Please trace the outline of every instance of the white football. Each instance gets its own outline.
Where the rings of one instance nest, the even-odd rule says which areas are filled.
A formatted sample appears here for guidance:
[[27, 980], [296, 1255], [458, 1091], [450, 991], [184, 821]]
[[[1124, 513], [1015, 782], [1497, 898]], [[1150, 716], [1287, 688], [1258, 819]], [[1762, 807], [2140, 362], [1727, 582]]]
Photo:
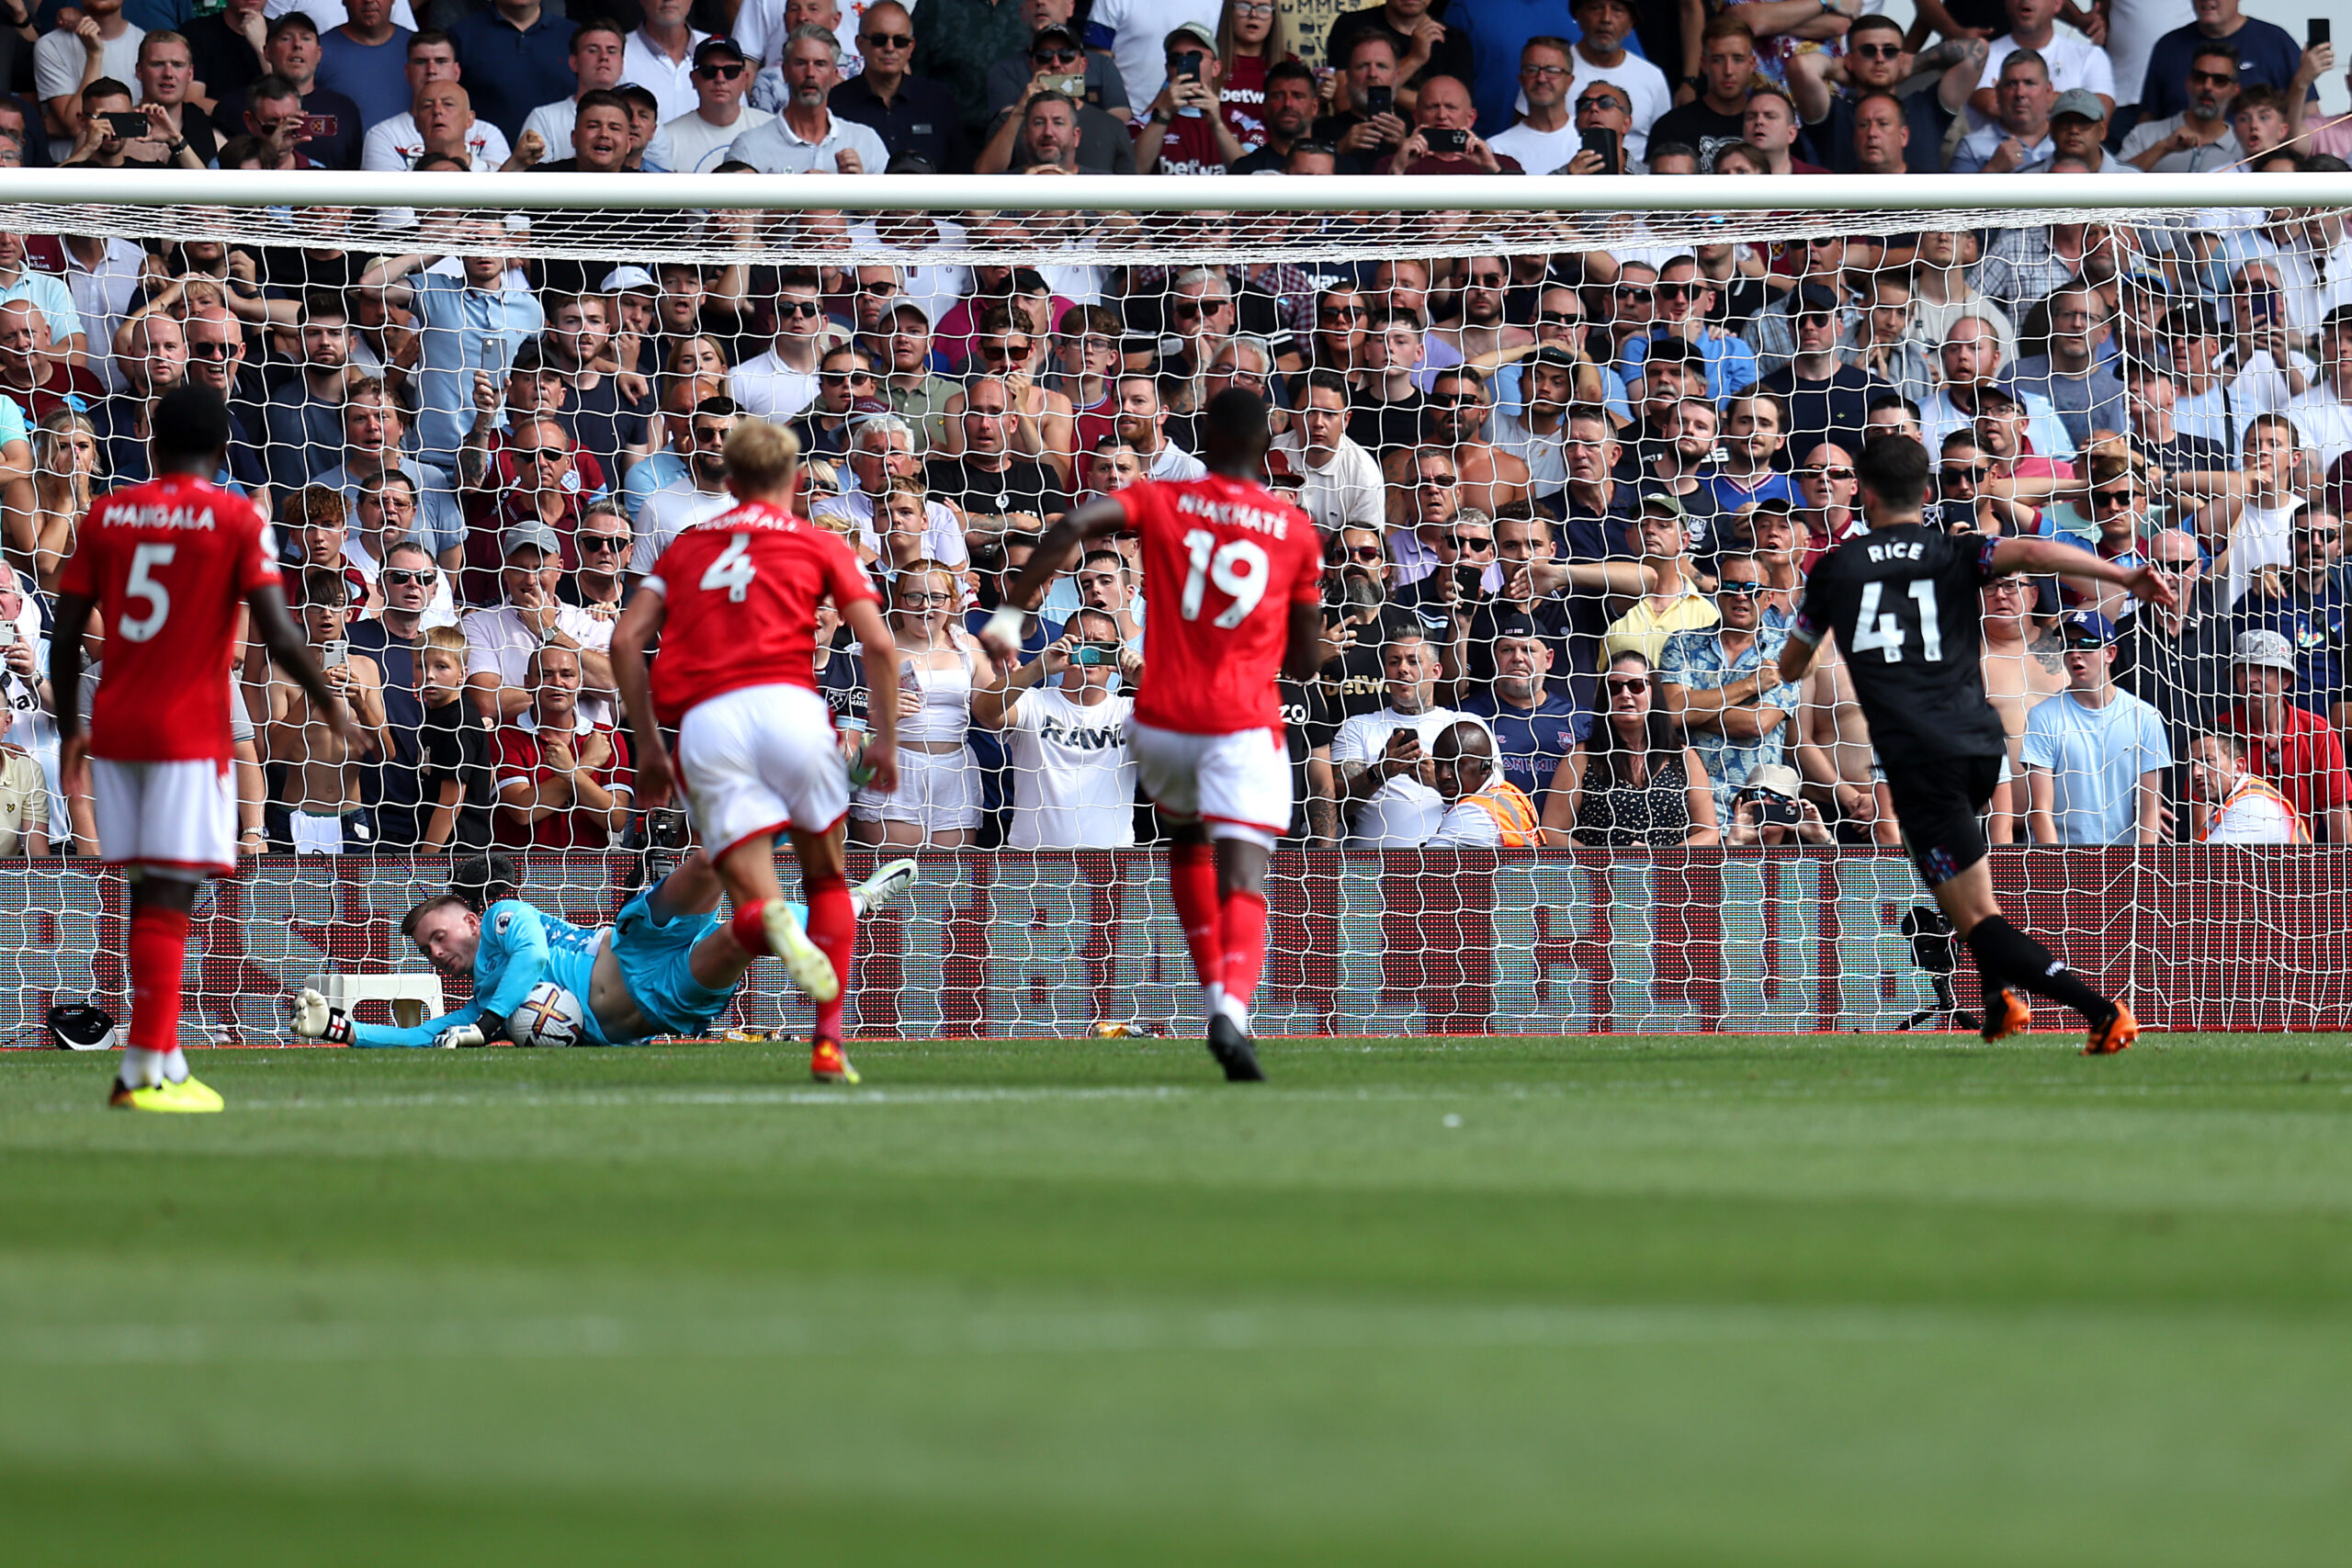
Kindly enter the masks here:
[[515, 1045], [526, 1047], [571, 1047], [580, 1043], [584, 1030], [584, 1012], [580, 999], [567, 988], [552, 981], [542, 981], [532, 987], [524, 1002], [507, 1021], [507, 1035]]

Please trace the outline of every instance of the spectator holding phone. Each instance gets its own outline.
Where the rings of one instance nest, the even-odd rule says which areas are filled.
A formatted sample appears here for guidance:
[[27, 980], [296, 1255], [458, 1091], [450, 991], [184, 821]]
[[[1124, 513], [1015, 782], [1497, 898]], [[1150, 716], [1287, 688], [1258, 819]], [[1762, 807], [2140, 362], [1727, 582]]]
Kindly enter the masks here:
[[1216, 174], [1247, 152], [1224, 116], [1219, 92], [1225, 69], [1216, 53], [1214, 32], [1203, 23], [1190, 20], [1169, 33], [1164, 42], [1169, 79], [1147, 108], [1146, 121], [1136, 135], [1135, 152], [1137, 168], [1143, 172], [1173, 175]]
[[[1134, 843], [1136, 767], [1125, 740], [1125, 726], [1135, 705], [1131, 692], [1143, 677], [1142, 657], [1122, 643], [1114, 616], [1085, 608], [1070, 618], [1061, 637], [971, 698], [971, 719], [981, 728], [1001, 731], [1012, 777], [1013, 811], [1006, 842], [1013, 850], [1126, 848]], [[1111, 690], [1114, 675], [1125, 690]]]
[[268, 74], [254, 85], [242, 103], [234, 94], [223, 95], [218, 104], [220, 117], [232, 118], [258, 104], [262, 84], [274, 77], [287, 85], [300, 102], [304, 154], [319, 168], [357, 169], [366, 129], [363, 111], [348, 95], [320, 85], [317, 79], [322, 51], [317, 27], [305, 12], [290, 10], [268, 21], [262, 58]]
[[366, 738], [355, 746], [315, 706], [300, 686], [279, 669], [269, 671], [262, 757], [281, 773], [281, 787], [264, 812], [269, 845], [279, 852], [328, 855], [370, 852], [378, 846], [374, 818], [362, 802], [362, 763], [367, 759], [383, 759], [390, 751], [380, 666], [371, 657], [353, 651], [346, 637], [349, 601], [348, 584], [338, 571], [305, 571], [301, 577], [300, 617], [305, 637], [328, 684], [356, 717]]
[[1315, 121], [1311, 140], [1334, 148], [1336, 173], [1365, 173], [1384, 165], [1386, 156], [1410, 135], [1410, 126], [1397, 111], [1396, 94], [1397, 51], [1394, 39], [1382, 29], [1361, 31], [1347, 46], [1344, 53], [1326, 56], [1342, 62], [1343, 75], [1338, 83], [1348, 105]]
[[1802, 783], [1796, 770], [1784, 764], [1763, 763], [1751, 769], [1734, 798], [1726, 842], [1736, 846], [1780, 847], [1792, 844], [1829, 845], [1836, 840], [1813, 801], [1802, 797]]
[[1414, 113], [1416, 128], [1390, 159], [1386, 171], [1393, 174], [1452, 175], [1469, 174], [1521, 174], [1525, 172], [1516, 158], [1495, 152], [1475, 130], [1476, 111], [1466, 85], [1453, 76], [1433, 76], [1423, 82]]

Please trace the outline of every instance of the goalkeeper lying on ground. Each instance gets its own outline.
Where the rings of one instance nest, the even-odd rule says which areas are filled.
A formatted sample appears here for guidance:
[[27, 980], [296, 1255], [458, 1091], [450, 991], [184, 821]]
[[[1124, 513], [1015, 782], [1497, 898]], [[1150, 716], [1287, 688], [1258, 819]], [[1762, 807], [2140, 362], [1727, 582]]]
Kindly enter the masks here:
[[[305, 989], [296, 1000], [292, 1026], [297, 1036], [362, 1047], [472, 1046], [506, 1032], [508, 1020], [543, 980], [559, 985], [581, 1001], [581, 1043], [626, 1044], [659, 1036], [700, 1034], [724, 1010], [753, 959], [717, 912], [722, 892], [717, 874], [697, 850], [662, 880], [637, 894], [606, 929], [582, 928], [514, 897], [512, 863], [487, 856], [463, 866], [450, 891], [426, 899], [403, 917], [401, 931], [444, 974], [472, 976], [472, 998], [456, 1010], [411, 1028], [356, 1022], [315, 990]], [[832, 995], [840, 985], [825, 957], [801, 931], [797, 908], [783, 957], [794, 980], [812, 994]], [[906, 859], [886, 865], [852, 893], [861, 914], [903, 891], [916, 877], [916, 863]]]

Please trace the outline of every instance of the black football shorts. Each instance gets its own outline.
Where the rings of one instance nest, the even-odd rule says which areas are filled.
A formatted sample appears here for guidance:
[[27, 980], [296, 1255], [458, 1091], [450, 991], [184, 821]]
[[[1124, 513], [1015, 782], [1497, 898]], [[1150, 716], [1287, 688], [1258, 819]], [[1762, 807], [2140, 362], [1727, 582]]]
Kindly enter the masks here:
[[1988, 849], [1981, 818], [1999, 781], [2003, 756], [1996, 754], [1947, 758], [1914, 756], [1882, 763], [1907, 853], [1926, 884], [1931, 888], [1951, 879], [1985, 857]]

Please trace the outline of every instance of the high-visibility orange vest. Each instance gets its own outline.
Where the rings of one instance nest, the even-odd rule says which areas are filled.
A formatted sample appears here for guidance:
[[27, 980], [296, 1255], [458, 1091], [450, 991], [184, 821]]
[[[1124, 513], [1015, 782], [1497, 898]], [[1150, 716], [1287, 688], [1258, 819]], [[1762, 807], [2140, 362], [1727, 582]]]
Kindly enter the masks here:
[[2267, 797], [2278, 806], [2291, 824], [2290, 843], [2310, 844], [2312, 840], [2307, 828], [2299, 814], [2285, 795], [2267, 781], [2255, 775], [2244, 775], [2226, 799], [2210, 812], [2204, 830], [2198, 835], [2199, 842], [2208, 839], [2216, 822], [2241, 795], [2250, 794]]
[[1542, 843], [1540, 819], [1529, 795], [1513, 783], [1498, 777], [1485, 789], [1463, 798], [1485, 811], [1496, 821], [1502, 847], [1527, 847]]

